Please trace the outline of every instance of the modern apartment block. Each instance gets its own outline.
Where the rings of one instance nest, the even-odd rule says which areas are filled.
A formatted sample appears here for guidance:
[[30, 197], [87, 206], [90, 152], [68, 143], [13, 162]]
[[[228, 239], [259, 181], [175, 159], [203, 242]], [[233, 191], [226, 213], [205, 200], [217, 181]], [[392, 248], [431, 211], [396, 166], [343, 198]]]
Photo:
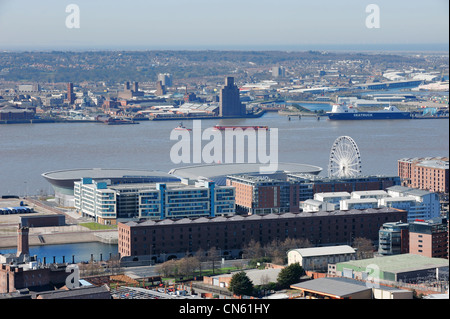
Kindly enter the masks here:
[[307, 200], [299, 203], [303, 211], [316, 211], [340, 209], [342, 210], [363, 209], [389, 207], [405, 210], [408, 212], [407, 223], [419, 219], [431, 219], [440, 216], [440, 205], [439, 196], [435, 193], [427, 191], [400, 186], [393, 186], [384, 191], [363, 191], [348, 193], [344, 192], [318, 193], [314, 195], [314, 200]]
[[448, 258], [448, 217], [440, 217], [427, 220], [417, 220], [407, 223], [401, 221], [383, 224], [379, 231], [379, 247], [378, 252], [382, 255], [392, 255], [408, 253], [427, 257]]
[[[300, 208], [300, 202], [310, 200], [325, 192], [333, 192], [337, 195], [355, 191], [378, 190], [383, 190], [391, 186], [400, 185], [400, 179], [397, 177], [383, 176], [371, 176], [348, 178], [329, 178], [308, 174], [286, 174], [285, 177], [273, 178], [265, 176], [242, 175], [237, 175], [227, 176], [227, 185], [236, 187], [236, 208], [238, 213], [263, 214], [271, 213], [298, 212]], [[333, 209], [339, 209], [338, 205], [332, 208]], [[368, 207], [360, 207], [364, 209]]]
[[252, 240], [265, 245], [275, 240], [282, 241], [288, 238], [308, 239], [313, 245], [328, 245], [351, 244], [355, 238], [362, 237], [370, 240], [377, 241], [379, 228], [385, 223], [406, 219], [406, 211], [390, 208], [377, 209], [307, 213], [293, 213], [258, 215], [237, 215], [225, 217], [171, 219], [121, 223], [118, 224], [118, 250], [121, 256], [131, 256], [138, 259], [146, 258], [159, 262], [175, 257], [183, 257], [187, 254], [194, 254], [201, 249], [206, 252], [213, 247], [219, 250], [222, 257], [231, 258], [242, 257], [244, 247]]
[[403, 158], [398, 161], [398, 174], [402, 181], [402, 186], [412, 187], [439, 193], [449, 193], [449, 157], [426, 157], [424, 158]]
[[398, 221], [396, 222], [386, 223], [380, 228], [379, 233], [379, 240], [378, 253], [382, 255], [393, 255], [400, 254], [409, 253], [409, 224], [405, 222]]
[[155, 220], [169, 218], [205, 217], [226, 216], [235, 214], [234, 187], [218, 186], [213, 182], [205, 181], [198, 181], [193, 184], [186, 182], [165, 183], [108, 185], [108, 181], [95, 181], [89, 178], [85, 178], [80, 181], [74, 183], [75, 207], [80, 214], [89, 217], [102, 224], [115, 224], [119, 221], [146, 219]]
[[448, 225], [447, 218], [435, 218], [435, 219], [424, 221], [415, 221], [409, 224], [409, 249], [411, 254], [416, 254], [436, 258], [448, 258]]
[[314, 194], [328, 192], [347, 192], [349, 193], [357, 191], [382, 190], [386, 190], [388, 187], [400, 185], [400, 178], [397, 176], [380, 176], [376, 175], [341, 178], [333, 178], [309, 174], [287, 174], [287, 180], [295, 182], [300, 185], [300, 200], [304, 200], [313, 198]]
[[299, 185], [278, 179], [273, 179], [262, 176], [235, 175], [227, 177], [227, 185], [235, 187], [236, 191], [236, 209], [238, 213], [249, 214], [264, 214], [290, 212], [299, 212]]

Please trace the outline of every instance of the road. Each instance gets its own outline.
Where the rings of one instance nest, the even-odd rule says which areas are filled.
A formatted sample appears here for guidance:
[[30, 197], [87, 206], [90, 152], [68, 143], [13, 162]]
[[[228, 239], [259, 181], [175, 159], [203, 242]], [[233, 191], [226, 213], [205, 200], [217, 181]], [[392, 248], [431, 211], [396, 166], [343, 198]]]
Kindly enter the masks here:
[[[134, 279], [148, 277], [157, 276], [161, 275], [156, 271], [157, 265], [153, 266], [147, 266], [129, 267], [125, 267], [123, 270], [126, 275]], [[242, 263], [245, 265], [248, 263], [248, 259], [239, 259], [235, 260], [226, 260], [222, 263], [220, 262], [216, 263], [216, 267], [226, 268], [229, 267], [233, 267], [237, 262]], [[210, 267], [210, 263], [206, 261], [201, 269], [206, 269]]]

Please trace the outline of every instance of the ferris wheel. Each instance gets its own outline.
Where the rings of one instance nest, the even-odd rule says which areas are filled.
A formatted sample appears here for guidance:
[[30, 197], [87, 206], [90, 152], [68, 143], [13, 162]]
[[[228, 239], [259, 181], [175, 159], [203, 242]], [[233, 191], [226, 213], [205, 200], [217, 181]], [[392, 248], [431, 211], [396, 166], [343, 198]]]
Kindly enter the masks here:
[[356, 143], [351, 137], [347, 136], [341, 136], [336, 139], [331, 149], [328, 170], [328, 177], [355, 177], [361, 175], [361, 158], [359, 150]]

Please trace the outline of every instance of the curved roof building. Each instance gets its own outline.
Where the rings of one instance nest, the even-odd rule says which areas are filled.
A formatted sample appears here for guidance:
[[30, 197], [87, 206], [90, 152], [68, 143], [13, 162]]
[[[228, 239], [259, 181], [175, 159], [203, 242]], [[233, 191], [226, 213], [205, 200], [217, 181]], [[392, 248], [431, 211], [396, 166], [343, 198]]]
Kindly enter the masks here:
[[286, 174], [299, 173], [318, 175], [322, 171], [321, 167], [311, 165], [294, 163], [279, 163], [276, 171], [271, 174], [261, 173], [260, 170], [261, 166], [266, 164], [254, 163], [226, 163], [222, 164], [207, 164], [175, 168], [168, 173], [176, 177], [196, 180], [197, 179], [208, 179], [213, 181], [218, 185], [226, 185], [226, 177], [230, 175], [261, 175], [276, 179], [286, 179]]
[[83, 178], [91, 178], [94, 180], [110, 180], [112, 184], [141, 183], [177, 182], [180, 179], [165, 172], [149, 170], [115, 169], [90, 168], [92, 169], [75, 169], [54, 171], [43, 173], [42, 175], [52, 186], [55, 192], [55, 199], [57, 203], [63, 206], [72, 207], [74, 206], [74, 182], [79, 181]]

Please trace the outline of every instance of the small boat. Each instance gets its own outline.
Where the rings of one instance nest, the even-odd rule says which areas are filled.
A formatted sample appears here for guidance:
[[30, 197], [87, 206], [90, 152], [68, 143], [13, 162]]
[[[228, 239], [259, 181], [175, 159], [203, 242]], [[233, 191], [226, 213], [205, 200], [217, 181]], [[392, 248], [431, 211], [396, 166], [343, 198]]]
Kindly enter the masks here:
[[103, 123], [107, 125], [118, 125], [135, 124], [139, 124], [139, 122], [134, 121], [130, 119], [122, 118], [115, 118], [107, 116], [98, 116], [96, 119], [96, 121]]
[[179, 126], [176, 127], [175, 130], [182, 130], [191, 131], [191, 129], [185, 127], [181, 121], [179, 125]]
[[222, 131], [225, 130], [232, 130], [239, 129], [244, 130], [248, 129], [259, 130], [259, 129], [263, 130], [267, 130], [270, 128], [267, 126], [221, 126], [217, 125], [213, 127], [216, 130]]

